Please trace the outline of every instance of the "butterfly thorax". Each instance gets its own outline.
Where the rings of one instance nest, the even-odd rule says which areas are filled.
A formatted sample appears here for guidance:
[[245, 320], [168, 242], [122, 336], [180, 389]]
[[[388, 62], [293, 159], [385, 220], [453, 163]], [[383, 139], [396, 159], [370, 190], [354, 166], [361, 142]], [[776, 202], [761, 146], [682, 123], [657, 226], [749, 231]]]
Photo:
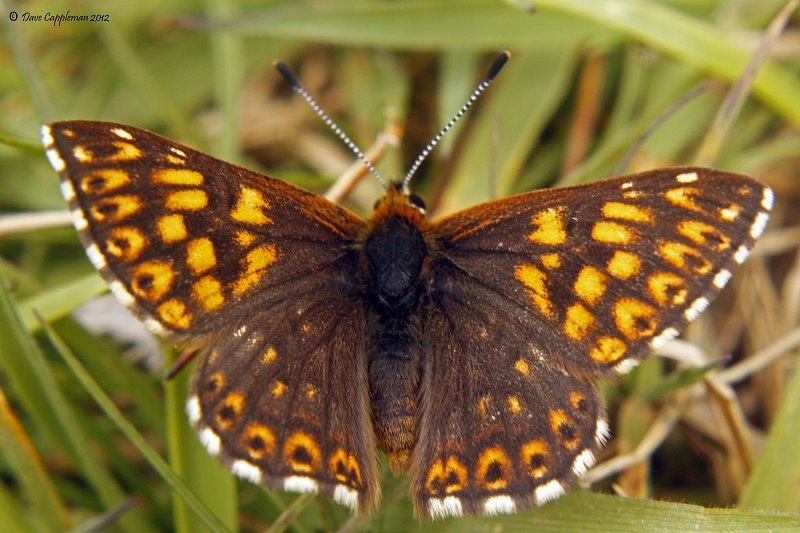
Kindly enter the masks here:
[[368, 373], [371, 413], [377, 441], [389, 457], [393, 470], [406, 470], [414, 440], [414, 430], [417, 417], [417, 401], [421, 370], [421, 349], [419, 343], [418, 309], [426, 291], [428, 274], [429, 250], [424, 231], [426, 223], [423, 214], [408, 201], [408, 197], [396, 189], [390, 189], [389, 193], [378, 203], [362, 242], [360, 267], [369, 323], [369, 350]]

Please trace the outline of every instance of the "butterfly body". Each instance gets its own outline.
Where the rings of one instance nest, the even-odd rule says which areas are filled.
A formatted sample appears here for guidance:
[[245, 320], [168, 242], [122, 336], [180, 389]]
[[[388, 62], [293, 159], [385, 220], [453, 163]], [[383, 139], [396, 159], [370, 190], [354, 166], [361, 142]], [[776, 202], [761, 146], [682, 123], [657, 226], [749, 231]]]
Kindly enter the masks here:
[[773, 201], [772, 191], [751, 178], [704, 168], [667, 168], [575, 187], [533, 192], [483, 204], [428, 223], [413, 198], [391, 188], [367, 221], [325, 199], [281, 181], [221, 161], [144, 130], [112, 123], [76, 121], [43, 126], [42, 139], [90, 260], [109, 283], [110, 289], [157, 333], [205, 347], [197, 367], [186, 411], [206, 449], [242, 478], [286, 491], [323, 493], [362, 513], [375, 507], [380, 494], [376, 448], [384, 449], [395, 471], [408, 469], [416, 514], [427, 517], [506, 513], [555, 499], [591, 467], [610, 431], [595, 379], [626, 372], [681, 331], [718, 294], [764, 230]]

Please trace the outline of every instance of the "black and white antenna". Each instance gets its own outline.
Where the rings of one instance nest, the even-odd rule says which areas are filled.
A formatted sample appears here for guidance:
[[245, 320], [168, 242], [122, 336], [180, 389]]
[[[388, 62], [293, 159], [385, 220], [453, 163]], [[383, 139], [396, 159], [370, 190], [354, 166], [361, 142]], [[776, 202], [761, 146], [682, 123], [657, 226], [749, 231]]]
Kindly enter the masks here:
[[372, 163], [368, 160], [364, 154], [358, 147], [336, 123], [332, 120], [315, 100], [304, 88], [300, 83], [297, 77], [287, 64], [282, 61], [276, 60], [273, 65], [283, 77], [290, 85], [294, 91], [302, 97], [317, 114], [351, 150], [365, 165], [369, 171], [373, 174], [384, 190], [388, 190], [388, 186], [385, 180], [377, 171]]
[[[504, 51], [495, 58], [484, 79], [472, 93], [468, 99], [451, 119], [428, 144], [413, 163], [402, 181], [402, 185], [405, 189], [421, 164], [425, 160], [432, 150], [474, 103], [478, 98], [489, 86], [511, 56], [510, 52]], [[292, 70], [282, 60], [274, 61], [274, 66], [296, 93], [300, 95], [318, 115], [336, 134], [366, 166], [369, 171], [373, 174], [384, 189], [388, 189], [387, 183], [364, 154], [347, 135], [325, 112], [310, 94], [305, 90]]]
[[434, 137], [422, 151], [409, 169], [402, 182], [405, 189], [421, 164], [444, 136], [457, 122], [473, 104], [482, 93], [486, 90], [511, 56], [509, 51], [504, 51], [496, 57], [489, 69], [484, 79], [472, 93], [468, 99], [450, 120]]

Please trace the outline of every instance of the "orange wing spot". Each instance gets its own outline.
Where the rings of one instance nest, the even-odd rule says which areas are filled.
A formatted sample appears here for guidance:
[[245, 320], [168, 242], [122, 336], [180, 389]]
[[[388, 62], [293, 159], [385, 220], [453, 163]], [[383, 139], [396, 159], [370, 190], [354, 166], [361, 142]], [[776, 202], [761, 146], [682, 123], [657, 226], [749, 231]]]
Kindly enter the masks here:
[[636, 254], [629, 252], [617, 250], [614, 255], [609, 261], [607, 267], [607, 271], [612, 275], [620, 279], [625, 280], [639, 273], [641, 266], [641, 260]]
[[251, 458], [258, 460], [270, 457], [274, 454], [276, 446], [276, 439], [274, 433], [268, 426], [258, 423], [250, 423], [243, 432], [242, 437], [244, 446]]
[[637, 233], [631, 228], [615, 222], [603, 221], [599, 221], [594, 224], [592, 231], [592, 238], [597, 241], [612, 244], [621, 244], [628, 245], [633, 243], [637, 237]]
[[192, 317], [191, 313], [187, 311], [185, 304], [181, 301], [177, 299], [171, 299], [158, 306], [158, 313], [162, 320], [171, 326], [178, 329], [186, 329], [190, 327], [192, 322]]
[[173, 154], [166, 154], [164, 157], [167, 162], [174, 165], [183, 165], [187, 164], [185, 160]]
[[635, 222], [653, 222], [652, 212], [649, 209], [629, 204], [617, 202], [606, 202], [602, 208], [602, 213], [605, 217], [625, 220]]
[[723, 220], [727, 222], [732, 222], [736, 220], [740, 214], [742, 209], [738, 204], [732, 203], [726, 208], [719, 208], [719, 217]]
[[135, 227], [128, 226], [112, 228], [106, 241], [106, 251], [110, 254], [126, 262], [130, 262], [137, 259], [148, 244], [147, 238], [142, 231]]
[[330, 471], [337, 480], [341, 483], [347, 484], [352, 487], [358, 487], [362, 485], [362, 476], [359, 462], [356, 458], [354, 454], [348, 452], [339, 447], [330, 457], [328, 463]]
[[657, 310], [641, 301], [631, 298], [622, 298], [615, 303], [614, 313], [616, 324], [618, 328], [629, 340], [633, 340], [652, 335], [655, 331], [658, 325], [657, 316]]
[[235, 296], [239, 296], [258, 283], [266, 273], [268, 267], [274, 263], [277, 257], [276, 250], [274, 245], [265, 245], [251, 249], [244, 259], [244, 272], [240, 277], [233, 285], [233, 292]]
[[234, 238], [238, 245], [243, 248], [247, 248], [255, 241], [256, 237], [253, 233], [245, 230], [235, 231]]
[[165, 207], [170, 210], [185, 210], [194, 211], [204, 209], [208, 204], [208, 197], [206, 192], [200, 189], [187, 189], [166, 194]]
[[561, 267], [561, 258], [559, 254], [555, 253], [545, 254], [540, 256], [540, 259], [544, 267], [550, 269], [556, 269]]
[[168, 168], [166, 169], [159, 169], [154, 171], [151, 178], [154, 183], [161, 184], [186, 186], [197, 185], [201, 185], [205, 182], [203, 174], [195, 170], [182, 168], [183, 169]]
[[580, 443], [581, 437], [580, 433], [576, 430], [573, 421], [566, 411], [559, 409], [554, 409], [549, 411], [549, 418], [551, 429], [553, 433], [564, 447], [570, 451], [574, 451]]
[[582, 299], [590, 305], [595, 305], [605, 292], [607, 287], [606, 282], [606, 276], [599, 270], [591, 266], [584, 266], [578, 275], [573, 287], [576, 294]]
[[187, 246], [187, 257], [186, 261], [191, 270], [194, 275], [198, 275], [212, 268], [217, 264], [214, 247], [212, 241], [206, 237], [202, 237], [189, 242]]
[[578, 391], [571, 391], [569, 397], [570, 404], [575, 411], [580, 414], [585, 414], [587, 410], [588, 406], [586, 402], [586, 398], [584, 394]]
[[515, 395], [509, 395], [507, 398], [508, 406], [509, 410], [514, 414], [518, 414], [522, 411], [521, 404], [519, 398]]
[[78, 145], [73, 148], [73, 155], [76, 159], [82, 163], [90, 163], [94, 158], [93, 154], [82, 145]]
[[607, 336], [603, 336], [598, 338], [590, 354], [591, 358], [598, 363], [611, 363], [621, 358], [625, 353], [627, 349], [626, 343], [619, 338]]
[[130, 143], [117, 141], [112, 143], [117, 150], [115, 154], [102, 158], [103, 161], [128, 161], [137, 159], [142, 155], [142, 151], [136, 146]]
[[163, 261], [147, 261], [133, 267], [132, 271], [133, 273], [131, 284], [134, 293], [143, 298], [150, 301], [158, 301], [171, 290], [175, 277], [175, 273], [170, 263]]
[[313, 399], [316, 395], [318, 391], [316, 387], [312, 384], [310, 383], [306, 383], [305, 387], [305, 391], [306, 395], [309, 400]]
[[212, 311], [217, 309], [222, 306], [225, 300], [223, 293], [222, 285], [217, 279], [212, 276], [205, 276], [194, 283], [192, 290], [193, 298], [207, 311]]
[[451, 494], [468, 488], [468, 471], [464, 465], [455, 457], [451, 455], [444, 461], [438, 458], [427, 472], [425, 487], [429, 494]]
[[156, 225], [157, 230], [163, 242], [168, 243], [178, 242], [185, 239], [188, 235], [183, 215], [177, 214], [173, 214], [160, 217], [157, 222]]
[[674, 205], [697, 212], [703, 212], [696, 204], [693, 197], [702, 194], [699, 189], [691, 187], [680, 187], [671, 189], [665, 192], [665, 198]]
[[101, 199], [94, 203], [90, 208], [90, 212], [93, 218], [99, 222], [118, 222], [128, 217], [137, 213], [141, 209], [142, 205], [141, 199], [135, 195], [119, 195]]
[[307, 473], [318, 470], [321, 464], [321, 454], [320, 449], [314, 438], [302, 431], [297, 431], [290, 436], [286, 441], [283, 448], [283, 454], [284, 458], [292, 468], [294, 472], [300, 472]]
[[519, 358], [515, 363], [515, 369], [519, 372], [525, 376], [530, 376], [530, 369], [529, 365], [523, 358]]
[[635, 190], [628, 190], [624, 192], [623, 193], [623, 197], [627, 199], [635, 199], [641, 196], [642, 192]]
[[532, 224], [537, 227], [528, 237], [534, 243], [545, 245], [558, 245], [567, 242], [567, 234], [562, 219], [561, 209], [551, 208], [532, 215]]
[[213, 396], [217, 395], [224, 387], [226, 382], [225, 375], [221, 372], [214, 372], [205, 383], [204, 392]]
[[528, 468], [529, 475], [534, 479], [542, 478], [549, 471], [549, 463], [551, 462], [549, 448], [546, 442], [541, 439], [534, 439], [522, 445], [520, 449], [520, 460], [523, 468]]
[[486, 490], [492, 491], [506, 488], [509, 484], [512, 476], [511, 467], [511, 462], [502, 447], [498, 446], [485, 448], [479, 457], [476, 470], [477, 481], [482, 488]]
[[660, 272], [654, 274], [648, 278], [648, 287], [651, 295], [659, 304], [664, 306], [673, 305], [682, 305], [686, 300], [688, 291], [685, 285], [686, 280], [675, 274], [670, 272]]
[[129, 173], [120, 169], [108, 168], [110, 169], [101, 169], [93, 171], [81, 180], [80, 184], [81, 190], [87, 194], [94, 195], [105, 194], [112, 191], [127, 186], [132, 182]]
[[217, 408], [216, 419], [218, 426], [225, 430], [229, 430], [237, 421], [246, 402], [244, 395], [238, 392], [231, 392], [224, 398]]
[[566, 312], [566, 318], [564, 326], [564, 331], [568, 336], [574, 340], [579, 341], [583, 339], [594, 324], [594, 317], [591, 312], [586, 309], [582, 304], [576, 303], [568, 308]]
[[516, 267], [515, 274], [516, 278], [527, 288], [527, 292], [532, 302], [545, 317], [552, 318], [554, 314], [553, 306], [547, 287], [547, 275], [542, 271], [530, 264], [523, 264]]
[[687, 245], [677, 242], [672, 242], [668, 241], [660, 243], [659, 251], [663, 258], [677, 268], [690, 271], [695, 274], [704, 275], [708, 273], [712, 268], [712, 264], [704, 257], [700, 251]]
[[679, 233], [699, 245], [705, 246], [716, 249], [716, 251], [721, 252], [730, 248], [731, 242], [729, 237], [716, 228], [702, 222], [691, 220], [684, 220], [679, 223], [677, 228]]
[[276, 380], [271, 391], [274, 398], [280, 398], [285, 392], [288, 388], [286, 384], [279, 380]]
[[260, 191], [252, 188], [242, 186], [239, 191], [239, 196], [236, 204], [230, 216], [237, 221], [249, 224], [263, 225], [274, 221], [265, 214], [271, 208], [270, 204]]
[[277, 352], [273, 346], [268, 346], [262, 356], [262, 364], [268, 364], [272, 362], [277, 359]]

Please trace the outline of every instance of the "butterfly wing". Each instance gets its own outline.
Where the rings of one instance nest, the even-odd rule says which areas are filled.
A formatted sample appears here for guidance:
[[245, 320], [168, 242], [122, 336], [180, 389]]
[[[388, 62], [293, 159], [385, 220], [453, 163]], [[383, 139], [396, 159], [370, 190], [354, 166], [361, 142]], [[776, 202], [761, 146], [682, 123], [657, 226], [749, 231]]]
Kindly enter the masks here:
[[595, 450], [608, 430], [592, 379], [616, 372], [627, 372], [696, 317], [725, 284], [765, 227], [772, 201], [772, 191], [750, 178], [701, 168], [663, 169], [578, 187], [535, 192], [485, 204], [447, 217], [432, 226], [441, 251], [436, 260], [424, 343], [428, 357], [418, 443], [413, 453], [413, 484], [418, 512], [439, 516], [464, 512], [505, 512], [555, 497], [593, 462]]
[[363, 308], [349, 293], [356, 261], [351, 238], [362, 230], [363, 222], [347, 210], [286, 183], [228, 164], [149, 132], [128, 126], [99, 122], [71, 121], [43, 126], [42, 135], [48, 157], [61, 178], [61, 187], [88, 255], [117, 297], [135, 311], [153, 331], [209, 349], [198, 369], [188, 411], [207, 448], [242, 477], [295, 491], [321, 490], [350, 507], [368, 508], [378, 497], [373, 438], [368, 414], [365, 370]]

